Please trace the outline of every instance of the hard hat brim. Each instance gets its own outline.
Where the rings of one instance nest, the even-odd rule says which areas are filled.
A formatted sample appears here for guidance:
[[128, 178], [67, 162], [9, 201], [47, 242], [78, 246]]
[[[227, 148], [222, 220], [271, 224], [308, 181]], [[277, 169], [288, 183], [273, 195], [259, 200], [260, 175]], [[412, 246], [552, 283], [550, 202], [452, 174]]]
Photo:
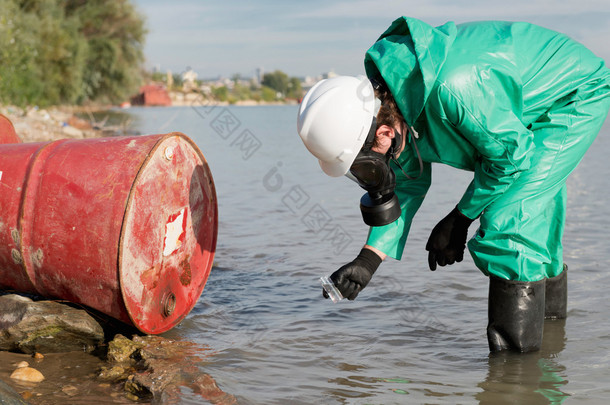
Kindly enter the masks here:
[[345, 175], [349, 170], [352, 164], [355, 159], [356, 155], [354, 154], [352, 159], [344, 161], [339, 161], [337, 160], [333, 162], [328, 162], [319, 160], [319, 164], [324, 173], [329, 176], [334, 177], [339, 177]]

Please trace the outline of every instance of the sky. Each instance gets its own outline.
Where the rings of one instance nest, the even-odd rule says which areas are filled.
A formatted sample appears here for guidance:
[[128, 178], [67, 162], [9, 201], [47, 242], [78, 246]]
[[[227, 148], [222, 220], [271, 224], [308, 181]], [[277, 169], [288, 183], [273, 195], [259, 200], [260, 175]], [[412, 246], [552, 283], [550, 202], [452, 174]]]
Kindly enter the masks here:
[[396, 18], [404, 15], [420, 19], [434, 26], [450, 21], [457, 23], [482, 20], [528, 21], [566, 34], [584, 44], [610, 65], [610, 0], [392, 0], [380, 1], [358, 0], [321, 0], [299, 1], [261, 0], [257, 1], [235, 0], [134, 0], [138, 11], [145, 16], [148, 32], [145, 46], [146, 68], [179, 73], [191, 68], [203, 79], [240, 76], [246, 78], [253, 77], [258, 69], [267, 72], [279, 70], [296, 77], [316, 76], [332, 71], [338, 74], [355, 75], [364, 73], [363, 63], [364, 53]]

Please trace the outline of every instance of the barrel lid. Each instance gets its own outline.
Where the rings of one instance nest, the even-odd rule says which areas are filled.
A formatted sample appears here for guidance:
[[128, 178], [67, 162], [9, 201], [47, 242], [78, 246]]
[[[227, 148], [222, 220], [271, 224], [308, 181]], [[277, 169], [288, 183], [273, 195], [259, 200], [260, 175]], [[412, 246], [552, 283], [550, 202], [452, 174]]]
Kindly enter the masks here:
[[218, 224], [217, 201], [211, 172], [203, 155], [196, 145], [182, 133], [171, 133], [160, 139], [148, 155], [132, 185], [123, 222], [119, 247], [119, 272], [121, 291], [126, 309], [133, 324], [143, 333], [158, 334], [171, 329], [189, 313], [200, 297], [212, 267], [216, 244]]

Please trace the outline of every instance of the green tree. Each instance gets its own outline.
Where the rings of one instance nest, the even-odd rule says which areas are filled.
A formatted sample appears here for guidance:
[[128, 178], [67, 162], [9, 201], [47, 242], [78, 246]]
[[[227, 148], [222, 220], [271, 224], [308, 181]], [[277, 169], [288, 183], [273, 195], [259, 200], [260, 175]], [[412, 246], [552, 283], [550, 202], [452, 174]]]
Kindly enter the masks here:
[[228, 90], [226, 86], [222, 86], [218, 87], [214, 87], [212, 90], [212, 94], [216, 100], [221, 101], [227, 101], [228, 99]]
[[0, 0], [0, 101], [17, 105], [33, 104], [44, 105], [67, 103], [71, 104], [91, 100], [105, 102], [121, 102], [136, 91], [142, 81], [143, 43], [146, 32], [143, 19], [128, 0]]
[[268, 102], [276, 101], [277, 99], [277, 92], [276, 90], [266, 86], [261, 87], [261, 97], [263, 101]]
[[271, 73], [264, 74], [261, 84], [274, 90], [279, 93], [281, 93], [284, 98], [287, 95], [289, 87], [290, 80], [287, 74], [281, 71], [277, 70]]
[[87, 44], [78, 33], [79, 23], [76, 19], [65, 16], [61, 4], [53, 0], [27, 1], [23, 4], [37, 3], [35, 9], [30, 10], [29, 19], [36, 19], [36, 22], [32, 21], [38, 40], [36, 63], [41, 67], [41, 75], [44, 91], [44, 103], [56, 104], [63, 103], [76, 103], [82, 95], [83, 73], [87, 48]]
[[65, 0], [66, 15], [77, 17], [80, 22], [80, 32], [87, 42], [88, 48], [84, 78], [85, 83], [84, 94], [86, 98], [99, 101], [118, 102], [123, 100], [135, 92], [142, 82], [143, 73], [141, 66], [144, 59], [143, 52], [144, 39], [147, 32], [143, 18], [129, 0]]
[[150, 73], [150, 80], [156, 82], [161, 82], [166, 83], [167, 81], [167, 75], [166, 73], [158, 72], [159, 71]]
[[182, 89], [183, 83], [184, 82], [181, 74], [179, 73], [174, 73], [173, 75], [172, 73], [173, 85], [170, 87], [173, 87], [169, 90], [177, 90]]
[[289, 82], [288, 87], [287, 97], [294, 99], [300, 100], [303, 95], [303, 92], [301, 82], [298, 78], [294, 77], [292, 77]]
[[78, 23], [73, 19], [65, 17], [61, 3], [55, 0], [32, 0], [28, 1], [2, 0], [0, 6], [2, 13], [0, 21], [0, 95], [2, 101], [17, 104], [56, 104], [62, 102], [72, 103], [77, 100], [82, 86], [82, 70], [84, 63], [85, 43], [78, 34]]
[[31, 31], [25, 29], [24, 17], [20, 12], [18, 4], [13, 0], [0, 0], [0, 44], [0, 96], [2, 101], [20, 105], [26, 104], [42, 93], [42, 83], [37, 82], [38, 70], [35, 65], [37, 39]]

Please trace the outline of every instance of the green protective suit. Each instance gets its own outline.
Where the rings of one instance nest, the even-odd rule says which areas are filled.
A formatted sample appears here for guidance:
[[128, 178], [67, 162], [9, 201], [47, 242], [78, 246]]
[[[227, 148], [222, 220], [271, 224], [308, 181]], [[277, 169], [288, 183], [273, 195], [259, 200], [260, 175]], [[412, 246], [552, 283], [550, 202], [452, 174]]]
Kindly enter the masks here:
[[468, 244], [473, 259], [483, 273], [511, 280], [534, 281], [557, 276], [563, 268], [561, 240], [564, 226], [566, 195], [565, 182], [597, 135], [610, 108], [610, 73], [603, 61], [579, 43], [562, 34], [527, 23], [493, 22], [478, 22], [456, 25], [450, 22], [436, 28], [416, 19], [403, 17], [396, 20], [366, 53], [365, 66], [368, 77], [382, 76], [393, 95], [408, 125], [415, 129], [417, 137], [410, 139], [398, 160], [410, 176], [417, 176], [421, 170], [412, 142], [416, 142], [424, 164], [424, 172], [415, 180], [409, 180], [394, 166], [397, 179], [396, 193], [402, 205], [402, 216], [390, 225], [371, 228], [367, 243], [396, 259], [401, 258], [412, 219], [422, 202], [431, 182], [431, 162], [437, 162], [474, 172], [474, 177], [458, 204], [459, 211], [472, 219], [480, 217], [480, 227]]

